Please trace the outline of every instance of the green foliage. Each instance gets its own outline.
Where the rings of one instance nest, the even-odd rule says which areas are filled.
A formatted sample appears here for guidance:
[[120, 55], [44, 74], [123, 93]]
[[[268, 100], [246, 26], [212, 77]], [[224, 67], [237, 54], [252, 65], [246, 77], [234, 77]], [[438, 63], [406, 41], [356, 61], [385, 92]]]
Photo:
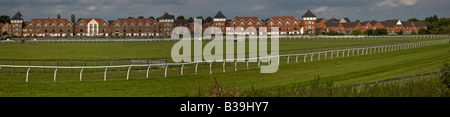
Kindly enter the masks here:
[[361, 31], [357, 30], [354, 30], [351, 34], [355, 36], [361, 35]]
[[59, 14], [57, 14], [57, 19], [61, 19], [61, 15]]
[[417, 35], [416, 31], [412, 31], [411, 34], [412, 35]]
[[425, 33], [428, 34], [450, 34], [450, 28], [446, 28], [450, 26], [450, 18], [446, 18], [444, 17], [439, 19], [436, 14], [433, 16], [425, 18], [425, 20], [423, 22], [427, 25], [427, 29], [429, 29], [430, 33]]
[[214, 19], [210, 16], [209, 15], [206, 19], [205, 17], [205, 22], [212, 22], [213, 20]]
[[420, 21], [416, 18], [411, 18], [406, 21], [408, 22], [415, 22]]
[[184, 16], [182, 15], [179, 16], [175, 19], [180, 20], [185, 20]]
[[190, 22], [194, 22], [194, 21], [193, 17], [189, 17], [188, 20]]
[[362, 33], [365, 35], [370, 35], [368, 36], [373, 35], [373, 31], [375, 31], [373, 29], [369, 29], [367, 30], [366, 30]]
[[427, 34], [431, 34], [431, 31], [427, 29], [422, 28], [418, 30], [418, 34], [422, 35]]
[[387, 29], [375, 29], [373, 32], [374, 35], [387, 35], [388, 34]]
[[[328, 32], [323, 32], [323, 35], [346, 35], [343, 33], [336, 32], [332, 30]], [[309, 32], [308, 30], [307, 32]]]
[[397, 33], [398, 35], [402, 35], [404, 33], [402, 29], [398, 32]]
[[444, 85], [445, 83], [450, 90], [450, 72], [449, 74], [450, 70], [450, 64], [448, 63], [448, 59], [445, 59], [443, 62], [443, 66], [442, 64], [440, 72], [441, 76], [440, 78], [443, 80]]
[[9, 16], [5, 15], [1, 15], [0, 18], [0, 23], [10, 23], [11, 20]]
[[[258, 90], [254, 90], [252, 86], [251, 90], [240, 91], [236, 86], [232, 87], [224, 87], [221, 83], [216, 80], [209, 90], [203, 91], [203, 92], [199, 89], [198, 97], [449, 97], [450, 91], [445, 84], [441, 84], [442, 80], [437, 78], [431, 79], [416, 80], [416, 81], [409, 80], [405, 83], [399, 82], [378, 84], [361, 86], [357, 85], [356, 87], [348, 86], [337, 86], [331, 81], [324, 82], [320, 82], [319, 77], [318, 77], [310, 83], [302, 83], [293, 85], [293, 87], [287, 87], [281, 86], [274, 89]], [[186, 92], [184, 96], [189, 96]]]

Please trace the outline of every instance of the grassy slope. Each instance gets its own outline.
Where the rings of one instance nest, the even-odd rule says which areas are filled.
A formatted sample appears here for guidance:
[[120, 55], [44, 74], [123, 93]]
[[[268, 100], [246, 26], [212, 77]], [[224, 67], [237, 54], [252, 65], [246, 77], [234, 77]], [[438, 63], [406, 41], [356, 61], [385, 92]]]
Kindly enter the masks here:
[[[218, 73], [211, 75], [204, 74], [200, 75], [174, 76], [176, 77], [145, 79], [145, 75], [141, 71], [139, 76], [135, 74], [132, 79], [128, 81], [120, 80], [114, 80], [105, 82], [101, 81], [77, 82], [33, 82], [25, 83], [22, 79], [24, 79], [24, 75], [3, 75], [0, 84], [0, 96], [181, 96], [184, 92], [193, 93], [198, 92], [199, 87], [203, 90], [207, 89], [213, 81], [213, 76], [227, 86], [235, 85], [242, 89], [247, 89], [253, 87], [256, 89], [271, 88], [279, 86], [289, 86], [295, 83], [310, 81], [316, 76], [320, 74], [321, 79], [328, 80], [332, 79], [337, 84], [347, 84], [373, 81], [382, 79], [409, 75], [423, 73], [438, 71], [443, 59], [449, 57], [449, 52], [450, 48], [449, 44], [442, 45], [419, 48], [361, 56], [329, 60], [310, 63], [303, 63], [284, 65], [280, 66], [278, 72], [274, 74], [260, 74], [258, 69], [245, 70], [236, 72]], [[51, 79], [52, 73], [45, 76]], [[102, 76], [102, 73], [97, 73], [98, 76]], [[20, 81], [7, 79], [20, 79]]]
[[[137, 42], [135, 43], [50, 43], [28, 44], [0, 44], [0, 59], [88, 59], [86, 60], [99, 59], [124, 58], [151, 58], [170, 57], [171, 48], [175, 42]], [[280, 39], [280, 50], [294, 50], [287, 53], [299, 53], [297, 49], [314, 48], [344, 46], [354, 46], [360, 44], [374, 44], [382, 42], [403, 41], [408, 41], [412, 42], [417, 41], [424, 41], [427, 39], [412, 39], [398, 38], [394, 39], [316, 39], [312, 40], [306, 39]], [[204, 46], [208, 41], [203, 41]]]

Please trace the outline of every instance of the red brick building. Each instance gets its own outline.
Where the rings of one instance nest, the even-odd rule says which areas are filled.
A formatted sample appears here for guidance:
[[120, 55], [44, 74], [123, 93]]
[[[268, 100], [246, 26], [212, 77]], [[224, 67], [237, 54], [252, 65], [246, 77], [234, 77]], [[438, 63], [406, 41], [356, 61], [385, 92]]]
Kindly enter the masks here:
[[[116, 20], [115, 20], [113, 24], [113, 27], [109, 27], [112, 32], [112, 34], [120, 36], [158, 36], [159, 34], [159, 28], [160, 26], [158, 22], [151, 18], [120, 18]], [[173, 19], [172, 22], [171, 24], [173, 24]]]
[[26, 23], [26, 25], [23, 30], [24, 32], [23, 36], [43, 36], [47, 37], [48, 36], [55, 37], [72, 36], [73, 32], [73, 23], [68, 20], [69, 19], [63, 18], [59, 19], [53, 18], [49, 18], [45, 19], [33, 19], [30, 21]]
[[[239, 27], [243, 27], [245, 29], [240, 31], [240, 32], [244, 32], [249, 27], [253, 27], [255, 28], [257, 33], [259, 32], [259, 27], [264, 27], [264, 23], [259, 19], [256, 17], [235, 17], [230, 23], [233, 28]], [[269, 29], [268, 30], [269, 32]]]
[[83, 18], [77, 22], [75, 31], [76, 31], [77, 36], [109, 36], [111, 31], [110, 29], [110, 25], [107, 22], [100, 18]]
[[315, 27], [316, 17], [310, 10], [306, 10], [308, 11], [302, 16], [302, 22], [304, 26], [304, 30], [305, 32], [310, 34], [315, 33]]
[[170, 35], [171, 31], [172, 31], [174, 26], [173, 27], [174, 23], [174, 17], [170, 16], [167, 12], [162, 16], [160, 17], [158, 23], [159, 21], [159, 35], [166, 36]]
[[303, 27], [301, 27], [301, 23], [298, 19], [293, 16], [275, 16], [277, 17], [273, 17], [267, 22], [266, 27], [268, 28], [267, 31], [272, 34], [270, 29], [273, 27], [278, 27], [279, 29], [279, 34], [301, 34], [302, 31], [303, 33]]

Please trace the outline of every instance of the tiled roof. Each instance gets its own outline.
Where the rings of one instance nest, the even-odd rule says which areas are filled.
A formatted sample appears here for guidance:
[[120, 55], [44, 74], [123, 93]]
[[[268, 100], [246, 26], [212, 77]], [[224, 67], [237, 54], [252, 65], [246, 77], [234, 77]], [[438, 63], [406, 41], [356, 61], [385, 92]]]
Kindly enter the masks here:
[[4, 23], [0, 23], [0, 28], [2, 28], [5, 24]]
[[421, 22], [413, 22], [413, 25], [417, 28], [426, 28], [427, 26], [425, 23]]
[[325, 19], [323, 18], [317, 18], [316, 22], [314, 23], [319, 23], [323, 20]]
[[246, 22], [251, 21], [249, 20], [254, 21], [258, 21], [259, 20], [258, 17], [235, 17], [234, 20], [239, 21], [244, 20]]
[[164, 15], [159, 18], [161, 19], [175, 19], [166, 12], [163, 14]]
[[293, 16], [274, 16], [276, 17], [272, 17], [271, 20], [276, 21], [280, 21], [278, 20], [285, 21], [289, 20], [292, 21], [296, 21], [297, 19]]
[[53, 22], [57, 22], [57, 23], [61, 22], [66, 23], [70, 23], [70, 21], [68, 19], [64, 18], [59, 19], [53, 18], [44, 18], [40, 19], [32, 19], [30, 22], [34, 23], [39, 22], [44, 23], [45, 22], [49, 22], [49, 23]]
[[342, 26], [345, 28], [355, 28], [359, 22], [350, 22], [346, 23], [342, 23]]
[[307, 12], [301, 17], [317, 17], [309, 10], [307, 10]]
[[115, 21], [117, 21], [121, 23], [126, 22], [139, 22], [139, 21], [143, 22], [147, 22], [147, 21], [151, 22], [155, 21], [151, 18], [120, 18]]
[[413, 27], [411, 22], [402, 22], [402, 26], [405, 28], [412, 28]]
[[92, 20], [94, 20], [99, 23], [106, 22], [101, 18], [82, 18], [81, 21], [85, 22], [83, 23], [88, 23]]
[[325, 25], [328, 27], [338, 27], [339, 25], [339, 23], [335, 22], [325, 22]]
[[347, 22], [351, 22], [351, 20], [349, 18], [345, 17], [342, 18]]
[[220, 10], [218, 12], [214, 17], [215, 18], [226, 18]]
[[335, 18], [332, 18], [327, 21], [329, 22], [339, 22], [339, 20]]
[[398, 21], [398, 19], [394, 19], [392, 20], [388, 20], [381, 22], [385, 27], [395, 27], [395, 26]]
[[19, 14], [20, 13], [16, 13], [11, 20], [23, 20]]

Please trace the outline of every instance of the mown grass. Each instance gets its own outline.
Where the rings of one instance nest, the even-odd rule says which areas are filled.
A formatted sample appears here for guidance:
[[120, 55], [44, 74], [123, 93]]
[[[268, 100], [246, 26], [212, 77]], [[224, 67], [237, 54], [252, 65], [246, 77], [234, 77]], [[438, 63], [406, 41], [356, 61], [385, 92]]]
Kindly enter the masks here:
[[[293, 87], [298, 84], [313, 81], [316, 76], [320, 75], [321, 81], [328, 81], [333, 80], [333, 84], [339, 86], [381, 80], [381, 79], [405, 76], [422, 73], [426, 73], [438, 71], [442, 60], [449, 57], [449, 52], [450, 48], [449, 44], [443, 44], [439, 45], [418, 48], [360, 56], [341, 58], [310, 63], [299, 63], [295, 64], [291, 61], [288, 65], [283, 64], [275, 74], [261, 74], [258, 69], [253, 68], [248, 70], [242, 70], [242, 68], [236, 72], [227, 67], [227, 73], [221, 73], [221, 66], [214, 70], [213, 75], [209, 75], [209, 71], [206, 69], [201, 70], [202, 74], [196, 75], [192, 75], [192, 69], [190, 70], [191, 75], [170, 75], [166, 78], [163, 77], [164, 70], [155, 69], [151, 73], [151, 78], [145, 79], [145, 71], [134, 70], [130, 75], [130, 80], [126, 81], [126, 71], [120, 71], [108, 72], [109, 80], [103, 82], [103, 72], [95, 73], [86, 73], [83, 82], [79, 82], [79, 73], [59, 73], [57, 82], [53, 84], [53, 76], [52, 72], [43, 74], [37, 73], [30, 75], [30, 82], [25, 83], [25, 74], [14, 74], [16, 75], [4, 74], [0, 75], [0, 96], [10, 97], [11, 96], [33, 96], [44, 97], [51, 96], [64, 97], [68, 96], [73, 97], [84, 96], [93, 97], [113, 96], [162, 97], [177, 97], [186, 94], [193, 94], [198, 93], [198, 90], [208, 90], [213, 82], [215, 77], [222, 82], [223, 86], [236, 86], [243, 90], [255, 89], [256, 90], [263, 90], [274, 89], [281, 86], [286, 87]], [[179, 69], [173, 69], [168, 72], [174, 74], [179, 74]], [[255, 66], [255, 62], [251, 65]], [[91, 79], [93, 81], [85, 81]], [[285, 63], [285, 61], [280, 62]]]

